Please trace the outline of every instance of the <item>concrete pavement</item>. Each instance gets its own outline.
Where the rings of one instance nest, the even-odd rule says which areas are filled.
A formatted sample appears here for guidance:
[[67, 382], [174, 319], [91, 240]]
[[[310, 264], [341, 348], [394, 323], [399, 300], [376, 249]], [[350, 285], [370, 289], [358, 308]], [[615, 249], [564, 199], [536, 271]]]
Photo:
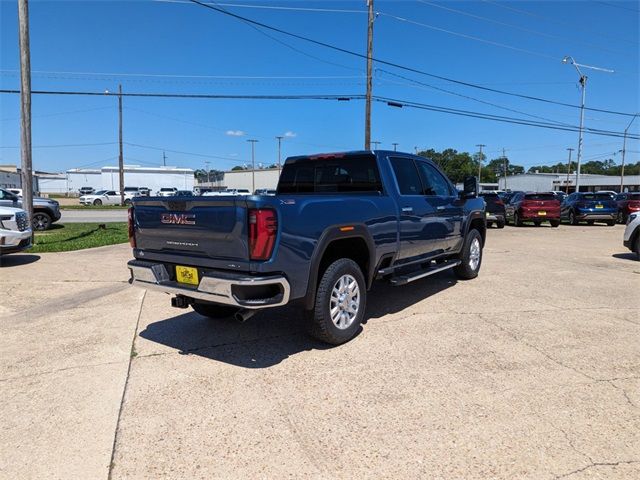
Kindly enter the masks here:
[[640, 474], [640, 299], [640, 265], [621, 247], [623, 226], [491, 229], [479, 279], [460, 283], [448, 272], [396, 289], [380, 283], [369, 293], [368, 320], [359, 336], [344, 346], [329, 348], [311, 340], [301, 331], [298, 310], [287, 308], [264, 312], [241, 324], [208, 320], [188, 310], [171, 309], [168, 295], [129, 288], [125, 281], [129, 247], [119, 246], [61, 254], [41, 254], [39, 259], [18, 255], [0, 271], [0, 344], [3, 352], [0, 373], [4, 403], [0, 416], [0, 478], [15, 478], [247, 478], [532, 478], [637, 478]]

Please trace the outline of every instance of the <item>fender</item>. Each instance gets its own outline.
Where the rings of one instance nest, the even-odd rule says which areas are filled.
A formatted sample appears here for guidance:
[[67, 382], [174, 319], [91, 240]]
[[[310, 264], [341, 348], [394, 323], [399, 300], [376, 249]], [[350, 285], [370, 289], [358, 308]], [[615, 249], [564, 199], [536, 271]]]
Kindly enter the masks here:
[[367, 289], [370, 288], [374, 278], [375, 270], [377, 263], [375, 258], [376, 254], [376, 248], [372, 237], [366, 226], [362, 224], [349, 224], [349, 226], [354, 226], [353, 230], [345, 232], [340, 230], [340, 225], [336, 225], [329, 227], [322, 233], [314, 250], [311, 260], [310, 276], [307, 285], [307, 290], [304, 299], [304, 303], [305, 309], [309, 310], [313, 309], [315, 302], [315, 294], [317, 287], [320, 264], [323, 256], [332, 241], [353, 238], [360, 238], [365, 241], [369, 252], [369, 262], [368, 271], [364, 273]]
[[464, 228], [464, 237], [466, 238], [472, 221], [476, 219], [482, 220], [485, 229], [485, 233], [483, 236], [483, 243], [485, 240], [484, 235], [486, 235], [486, 216], [484, 210], [480, 211], [476, 210], [472, 210], [466, 218]]

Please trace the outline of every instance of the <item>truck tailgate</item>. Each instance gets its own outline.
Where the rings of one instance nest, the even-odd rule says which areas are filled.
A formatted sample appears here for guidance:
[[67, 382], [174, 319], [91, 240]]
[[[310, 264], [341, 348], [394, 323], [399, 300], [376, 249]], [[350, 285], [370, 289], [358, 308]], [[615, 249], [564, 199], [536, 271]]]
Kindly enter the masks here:
[[224, 261], [248, 262], [249, 258], [247, 239], [247, 203], [240, 197], [199, 197], [193, 200], [182, 197], [163, 198], [162, 197], [144, 199], [136, 198], [133, 203], [133, 213], [136, 229], [136, 247], [149, 253], [168, 254], [184, 254], [185, 256], [218, 259]]

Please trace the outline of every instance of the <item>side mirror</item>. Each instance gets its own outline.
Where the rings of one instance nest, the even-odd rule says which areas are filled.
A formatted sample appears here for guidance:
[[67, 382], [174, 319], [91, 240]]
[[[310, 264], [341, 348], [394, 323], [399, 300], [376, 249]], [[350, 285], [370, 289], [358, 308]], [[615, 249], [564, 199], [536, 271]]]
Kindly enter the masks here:
[[464, 198], [474, 198], [478, 196], [479, 190], [479, 182], [477, 177], [473, 176], [465, 177], [463, 184], [463, 194]]

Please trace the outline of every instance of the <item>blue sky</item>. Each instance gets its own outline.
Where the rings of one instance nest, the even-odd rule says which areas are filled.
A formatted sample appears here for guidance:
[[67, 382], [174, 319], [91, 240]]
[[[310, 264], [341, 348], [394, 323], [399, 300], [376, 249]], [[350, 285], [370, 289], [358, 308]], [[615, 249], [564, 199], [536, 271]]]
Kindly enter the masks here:
[[[364, 94], [365, 61], [274, 33], [258, 31], [242, 22], [196, 5], [178, 2], [138, 1], [30, 1], [33, 90], [116, 91], [120, 82], [125, 92], [239, 94]], [[474, 1], [376, 1], [374, 57], [448, 77], [509, 91], [578, 105], [580, 96], [575, 68], [560, 63], [564, 55], [572, 55], [577, 62], [615, 69], [614, 74], [588, 70], [587, 106], [627, 112], [639, 112], [639, 2]], [[277, 159], [276, 135], [284, 135], [283, 156], [323, 151], [359, 149], [363, 146], [364, 102], [218, 100], [124, 98], [125, 163], [158, 166], [165, 149], [168, 165], [225, 169], [250, 161], [250, 138], [256, 139], [256, 163], [272, 164]], [[476, 152], [476, 144], [483, 143], [490, 159], [499, 156], [503, 146], [513, 163], [528, 166], [566, 161], [566, 147], [577, 147], [577, 133], [528, 127], [373, 103], [372, 138], [389, 150], [396, 141], [400, 150], [411, 151], [416, 147]], [[117, 99], [113, 97], [38, 96], [33, 96], [33, 137], [35, 169], [58, 172], [73, 167], [113, 165], [117, 158]], [[224, 7], [228, 10], [283, 29], [364, 54], [366, 46], [366, 0], [342, 1], [230, 0], [219, 5], [281, 6], [286, 9]], [[578, 110], [486, 92], [375, 64], [374, 95], [522, 118], [530, 117], [417, 84], [421, 82], [535, 116], [578, 125]], [[7, 89], [19, 88], [16, 0], [0, 0], [0, 87]], [[19, 96], [2, 94], [0, 98], [0, 164], [19, 164]], [[612, 157], [619, 163], [622, 139], [586, 134], [583, 159]], [[623, 131], [630, 118], [587, 111], [586, 127]], [[640, 161], [640, 142], [627, 141], [627, 162]], [[640, 133], [640, 118], [629, 131]], [[357, 12], [330, 12], [317, 10], [353, 10]]]

